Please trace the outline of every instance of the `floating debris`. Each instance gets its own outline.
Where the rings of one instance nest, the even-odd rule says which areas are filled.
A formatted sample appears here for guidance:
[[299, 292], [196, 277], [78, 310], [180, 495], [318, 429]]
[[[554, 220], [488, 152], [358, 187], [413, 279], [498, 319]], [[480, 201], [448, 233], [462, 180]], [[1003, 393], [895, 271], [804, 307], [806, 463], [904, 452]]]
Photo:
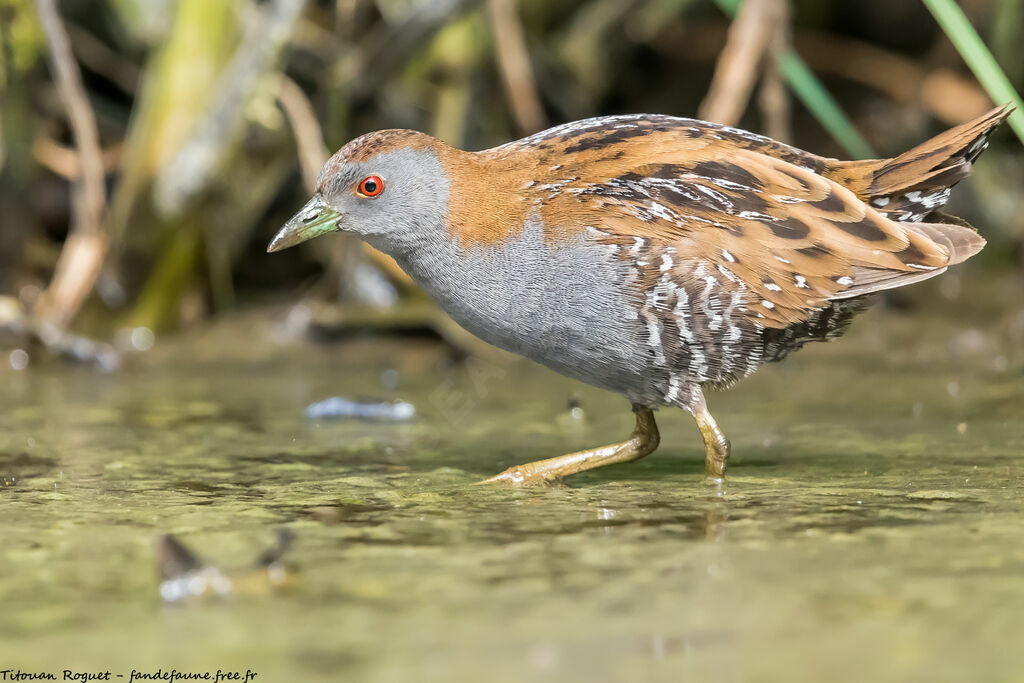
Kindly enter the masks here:
[[262, 552], [255, 562], [255, 568], [227, 574], [216, 567], [206, 565], [191, 551], [175, 537], [169, 534], [159, 537], [156, 547], [156, 560], [160, 577], [160, 594], [166, 604], [179, 604], [198, 599], [266, 595], [275, 590], [290, 587], [298, 581], [295, 572], [286, 568], [281, 560], [292, 544], [294, 536], [289, 529], [279, 529], [276, 545]]
[[412, 419], [416, 413], [415, 407], [410, 403], [399, 400], [392, 402], [385, 402], [354, 400], [341, 397], [333, 397], [310, 404], [305, 411], [305, 415], [310, 419], [333, 418], [353, 418], [369, 420], [394, 421], [404, 421]]

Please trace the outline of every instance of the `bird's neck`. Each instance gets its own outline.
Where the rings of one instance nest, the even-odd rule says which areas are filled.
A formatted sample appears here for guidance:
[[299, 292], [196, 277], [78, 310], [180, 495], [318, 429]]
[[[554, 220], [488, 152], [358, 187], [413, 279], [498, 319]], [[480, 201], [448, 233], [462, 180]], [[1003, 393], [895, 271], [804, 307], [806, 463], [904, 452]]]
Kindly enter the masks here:
[[443, 201], [446, 210], [436, 216], [417, 211], [421, 224], [377, 244], [372, 236], [366, 236], [369, 243], [390, 255], [416, 280], [429, 291], [432, 283], [458, 281], [465, 272], [467, 258], [497, 250], [521, 238], [530, 224], [539, 235], [543, 228], [539, 216], [544, 195], [536, 193], [538, 164], [529, 152], [467, 152], [438, 144], [433, 150], [445, 179], [430, 188], [437, 194], [430, 198]]
[[529, 219], [533, 207], [526, 191], [531, 180], [530, 160], [507, 155], [495, 155], [491, 151], [469, 152], [451, 150], [439, 158], [450, 183], [445, 228], [446, 237], [455, 240], [466, 249], [503, 243], [517, 235]]

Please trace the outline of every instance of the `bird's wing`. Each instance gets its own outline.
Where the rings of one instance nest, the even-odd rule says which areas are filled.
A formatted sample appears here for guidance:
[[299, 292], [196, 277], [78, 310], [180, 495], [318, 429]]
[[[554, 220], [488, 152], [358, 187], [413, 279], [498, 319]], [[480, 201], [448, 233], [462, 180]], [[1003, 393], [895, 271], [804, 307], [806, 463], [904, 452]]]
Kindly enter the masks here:
[[744, 290], [744, 313], [766, 328], [782, 328], [802, 322], [832, 300], [855, 297], [929, 278], [980, 250], [985, 241], [972, 229], [957, 225], [894, 222], [864, 203], [852, 191], [812, 170], [751, 149], [709, 145], [677, 162], [660, 159], [651, 163], [638, 163], [614, 176], [592, 183], [574, 182], [560, 191], [549, 211], [571, 214], [607, 243], [628, 245], [638, 238], [671, 250], [667, 255], [673, 265], [706, 263], [711, 269], [709, 277], [723, 277]]

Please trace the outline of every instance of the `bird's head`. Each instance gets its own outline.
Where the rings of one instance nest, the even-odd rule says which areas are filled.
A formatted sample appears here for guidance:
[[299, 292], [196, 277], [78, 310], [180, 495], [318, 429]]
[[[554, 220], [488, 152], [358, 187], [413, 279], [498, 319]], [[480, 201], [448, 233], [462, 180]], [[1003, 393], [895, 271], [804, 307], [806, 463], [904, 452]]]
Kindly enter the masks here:
[[321, 171], [313, 197], [276, 235], [268, 246], [268, 252], [276, 252], [329, 232], [342, 231], [356, 234], [381, 250], [391, 254], [414, 247], [421, 238], [442, 226], [446, 216], [450, 182], [440, 158], [449, 148], [430, 136], [410, 130], [384, 130], [365, 135], [348, 143], [330, 158]]

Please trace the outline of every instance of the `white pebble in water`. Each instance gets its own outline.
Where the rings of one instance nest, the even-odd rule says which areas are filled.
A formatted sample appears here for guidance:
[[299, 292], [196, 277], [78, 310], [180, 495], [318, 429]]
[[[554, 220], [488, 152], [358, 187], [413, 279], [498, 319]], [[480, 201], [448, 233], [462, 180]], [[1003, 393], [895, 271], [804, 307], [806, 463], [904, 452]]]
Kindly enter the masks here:
[[16, 371], [20, 371], [25, 369], [28, 367], [30, 359], [29, 355], [25, 350], [18, 348], [20, 349], [14, 349], [9, 355], [9, 363], [11, 368]]
[[131, 332], [130, 338], [132, 347], [138, 351], [147, 351], [155, 344], [155, 334], [147, 327], [136, 327]]

